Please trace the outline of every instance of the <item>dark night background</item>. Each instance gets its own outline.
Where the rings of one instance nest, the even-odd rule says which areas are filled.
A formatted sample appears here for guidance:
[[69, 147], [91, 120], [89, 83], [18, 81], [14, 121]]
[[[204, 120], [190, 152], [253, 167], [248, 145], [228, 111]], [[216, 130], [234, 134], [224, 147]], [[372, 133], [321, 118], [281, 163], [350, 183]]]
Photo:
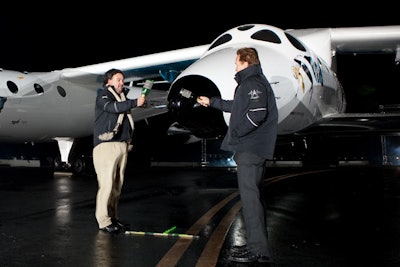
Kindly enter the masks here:
[[[236, 26], [252, 23], [268, 24], [285, 29], [322, 28], [400, 25], [398, 9], [383, 3], [348, 3], [344, 5], [338, 2], [325, 3], [320, 1], [292, 2], [283, 1], [220, 3], [203, 1], [178, 3], [170, 2], [157, 3], [144, 1], [118, 2], [51, 2], [41, 3], [37, 1], [25, 3], [15, 1], [3, 6], [0, 12], [0, 68], [19, 71], [38, 72], [77, 67], [199, 45], [208, 44], [224, 32]], [[348, 112], [378, 112], [379, 105], [390, 104], [398, 104], [400, 98], [398, 81], [400, 66], [394, 63], [395, 54], [388, 55], [349, 55], [337, 57], [338, 76], [345, 90]], [[150, 135], [160, 131], [138, 125], [136, 135], [141, 135], [145, 142], [138, 142], [137, 155], [132, 156], [133, 160], [142, 158], [152, 150], [154, 158], [165, 156], [154, 153], [161, 150], [156, 145], [175, 144], [163, 134], [150, 138]], [[184, 154], [193, 156], [197, 162], [201, 156], [199, 143], [187, 147], [190, 152]], [[180, 152], [173, 145], [166, 154], [171, 161], [171, 151]], [[158, 127], [166, 121], [161, 117]], [[209, 147], [207, 152], [213, 154]], [[217, 149], [218, 145], [210, 147]]]
[[[262, 4], [244, 2], [237, 4], [217, 4], [204, 1], [187, 4], [135, 2], [110, 2], [85, 5], [81, 2], [55, 2], [51, 4], [42, 4], [36, 1], [28, 3], [11, 2], [0, 11], [0, 34], [1, 38], [0, 61], [0, 68], [30, 72], [45, 71], [88, 65], [153, 53], [210, 43], [223, 32], [239, 25], [251, 23], [269, 24], [285, 29], [317, 28], [322, 27], [342, 27], [399, 25], [398, 10], [388, 5], [341, 5], [337, 3], [325, 4], [309, 1], [303, 3], [267, 2]], [[397, 103], [399, 89], [395, 79], [399, 77], [400, 66], [394, 65], [394, 55], [383, 56], [379, 55], [361, 56], [348, 55], [338, 58], [338, 75], [346, 91], [349, 111], [369, 111], [376, 108], [378, 104]]]

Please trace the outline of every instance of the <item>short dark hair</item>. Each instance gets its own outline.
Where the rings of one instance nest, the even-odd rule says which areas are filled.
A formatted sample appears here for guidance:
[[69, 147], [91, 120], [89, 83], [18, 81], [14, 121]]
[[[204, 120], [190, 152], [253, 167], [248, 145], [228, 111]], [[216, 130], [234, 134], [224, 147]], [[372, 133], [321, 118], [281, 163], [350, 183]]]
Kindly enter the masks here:
[[249, 47], [245, 47], [237, 50], [237, 55], [239, 55], [239, 60], [243, 62], [248, 62], [249, 66], [250, 65], [260, 64], [260, 63], [257, 50], [255, 48]]
[[125, 79], [125, 75], [124, 74], [121, 70], [113, 68], [109, 70], [104, 74], [103, 81], [103, 86], [107, 84], [109, 79], [112, 79], [113, 76], [118, 73], [122, 74], [122, 75]]

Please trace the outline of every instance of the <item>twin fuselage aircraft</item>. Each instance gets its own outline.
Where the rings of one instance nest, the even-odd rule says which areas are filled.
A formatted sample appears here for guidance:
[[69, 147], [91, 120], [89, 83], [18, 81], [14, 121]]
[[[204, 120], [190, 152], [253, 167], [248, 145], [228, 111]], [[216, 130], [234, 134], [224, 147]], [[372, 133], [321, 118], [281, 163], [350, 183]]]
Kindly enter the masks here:
[[[29, 73], [7, 70], [0, 70], [0, 142], [3, 146], [0, 163], [9, 164], [11, 160], [22, 158], [40, 158], [39, 166], [45, 165], [43, 158], [43, 150], [40, 145], [57, 140], [64, 162], [72, 146], [72, 142], [91, 135], [93, 127], [94, 101], [98, 89], [102, 87], [102, 75], [110, 68], [122, 69], [126, 75], [126, 86], [131, 89], [128, 97], [134, 98], [140, 95], [143, 82], [147, 79], [156, 80], [152, 91], [147, 97], [147, 107], [131, 109], [136, 121], [146, 120], [152, 117], [169, 112], [176, 120], [169, 133], [174, 133], [177, 125], [185, 133], [201, 139], [218, 138], [224, 135], [229, 119], [229, 114], [199, 106], [195, 99], [198, 95], [219, 96], [225, 99], [232, 99], [236, 84], [234, 80], [236, 50], [241, 47], [253, 47], [257, 49], [263, 70], [275, 93], [279, 114], [278, 135], [287, 141], [286, 137], [301, 136], [302, 144], [307, 133], [317, 133], [319, 129], [331, 126], [336, 130], [346, 131], [346, 128], [358, 133], [366, 131], [383, 132], [392, 134], [398, 131], [398, 122], [399, 117], [397, 113], [360, 114], [347, 114], [345, 93], [336, 75], [336, 55], [343, 53], [370, 53], [393, 54], [393, 62], [398, 62], [400, 57], [400, 25], [389, 26], [342, 28], [324, 28], [284, 30], [273, 26], [260, 24], [248, 24], [233, 28], [220, 35], [210, 44], [181, 49], [75, 68], [69, 68], [47, 72], [33, 72]], [[37, 145], [37, 149], [29, 149], [29, 155], [14, 148], [21, 144]]]

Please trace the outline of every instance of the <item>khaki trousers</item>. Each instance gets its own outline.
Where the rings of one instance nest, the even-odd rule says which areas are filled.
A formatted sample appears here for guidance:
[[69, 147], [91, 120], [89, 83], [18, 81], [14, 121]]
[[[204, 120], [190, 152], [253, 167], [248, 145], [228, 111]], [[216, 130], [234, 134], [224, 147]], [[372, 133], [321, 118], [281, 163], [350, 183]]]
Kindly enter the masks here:
[[124, 175], [128, 156], [127, 143], [123, 142], [104, 142], [94, 147], [93, 152], [93, 161], [95, 172], [96, 170], [98, 185], [98, 189], [96, 197], [96, 205], [95, 216], [100, 229], [111, 224], [111, 218], [118, 219], [118, 205], [122, 187], [124, 180]]

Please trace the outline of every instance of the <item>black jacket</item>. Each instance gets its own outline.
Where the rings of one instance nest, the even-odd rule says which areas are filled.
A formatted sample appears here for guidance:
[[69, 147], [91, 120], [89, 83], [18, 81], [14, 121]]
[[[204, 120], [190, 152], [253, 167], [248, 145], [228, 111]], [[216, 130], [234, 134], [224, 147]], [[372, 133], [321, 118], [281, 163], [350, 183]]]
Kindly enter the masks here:
[[236, 73], [235, 78], [237, 85], [233, 100], [223, 100], [217, 97], [210, 98], [210, 106], [231, 113], [228, 130], [221, 145], [221, 149], [228, 151], [239, 152], [251, 152], [260, 156], [266, 159], [272, 159], [274, 154], [275, 146], [277, 135], [278, 112], [274, 93], [271, 86], [263, 73], [260, 65], [252, 65]]
[[[128, 141], [131, 139], [132, 131], [129, 120], [125, 114], [121, 127], [118, 132], [111, 140], [105, 141], [99, 139], [99, 135], [108, 132], [112, 132], [117, 122], [119, 114], [129, 112], [132, 108], [137, 107], [137, 99], [127, 99], [126, 101], [118, 102], [110, 91], [109, 92], [106, 86], [101, 91], [100, 89], [96, 98], [95, 107], [95, 118], [93, 134], [93, 141], [95, 146], [102, 142], [108, 142], [112, 141], [116, 142], [123, 141]], [[128, 89], [124, 88], [124, 94], [127, 95]]]

